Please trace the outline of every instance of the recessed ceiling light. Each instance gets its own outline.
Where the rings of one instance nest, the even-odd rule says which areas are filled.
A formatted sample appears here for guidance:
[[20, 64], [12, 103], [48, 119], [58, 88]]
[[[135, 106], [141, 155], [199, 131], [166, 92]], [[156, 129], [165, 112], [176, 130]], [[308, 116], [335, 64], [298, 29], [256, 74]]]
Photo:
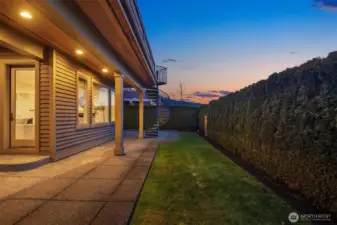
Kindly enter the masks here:
[[30, 19], [32, 18], [32, 15], [27, 11], [21, 11], [20, 14], [23, 18]]
[[107, 68], [103, 68], [102, 70], [105, 74], [106, 72], [107, 74], [108, 70]]
[[76, 54], [81, 55], [83, 55], [83, 51], [81, 50], [76, 50]]

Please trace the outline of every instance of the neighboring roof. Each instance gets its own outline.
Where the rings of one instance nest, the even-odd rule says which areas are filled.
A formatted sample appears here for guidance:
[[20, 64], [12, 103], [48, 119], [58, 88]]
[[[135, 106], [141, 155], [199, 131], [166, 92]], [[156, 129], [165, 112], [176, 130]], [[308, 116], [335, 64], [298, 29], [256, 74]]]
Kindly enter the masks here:
[[[135, 91], [130, 88], [125, 88], [123, 92], [124, 100], [129, 100], [138, 101], [139, 96], [138, 95], [137, 91]], [[144, 93], [144, 101], [150, 101], [146, 93]]]
[[203, 105], [199, 103], [198, 103], [183, 101], [179, 100], [175, 100], [166, 98], [162, 98], [161, 100], [164, 105], [171, 106], [180, 106], [195, 107], [199, 107]]

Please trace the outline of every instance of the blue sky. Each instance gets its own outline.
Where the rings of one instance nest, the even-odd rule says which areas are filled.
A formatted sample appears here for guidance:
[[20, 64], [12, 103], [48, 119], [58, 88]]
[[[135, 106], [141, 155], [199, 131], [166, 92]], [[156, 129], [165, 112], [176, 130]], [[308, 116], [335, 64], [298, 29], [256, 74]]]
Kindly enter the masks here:
[[[332, 9], [337, 6], [337, 0], [261, 0], [257, 1], [249, 0], [215, 0], [211, 1], [197, 0], [138, 0], [139, 5], [146, 30], [157, 64], [168, 67], [169, 84], [161, 88], [169, 93], [176, 92], [179, 81], [184, 81], [188, 92], [193, 93], [198, 91], [208, 93], [213, 90], [225, 90], [232, 91], [237, 90], [257, 81], [266, 78], [271, 74], [302, 63], [314, 57], [325, 56], [330, 52], [337, 50], [337, 11]], [[174, 59], [178, 62], [162, 62], [166, 59]]]

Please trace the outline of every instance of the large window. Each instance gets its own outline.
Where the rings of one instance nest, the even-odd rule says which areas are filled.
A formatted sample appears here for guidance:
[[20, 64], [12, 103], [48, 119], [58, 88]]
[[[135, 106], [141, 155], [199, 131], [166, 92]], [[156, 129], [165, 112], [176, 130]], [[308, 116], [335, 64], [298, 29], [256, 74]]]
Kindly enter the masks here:
[[89, 124], [88, 109], [88, 83], [86, 79], [82, 77], [79, 77], [78, 82], [78, 124], [81, 125]]
[[109, 89], [106, 87], [100, 84], [96, 83], [93, 84], [93, 89], [92, 93], [93, 101], [92, 111], [93, 115], [92, 120], [93, 124], [96, 123], [108, 123], [109, 121]]
[[111, 102], [111, 120], [109, 121], [114, 122], [115, 120], [115, 93], [113, 89], [111, 89], [111, 96], [110, 94]]

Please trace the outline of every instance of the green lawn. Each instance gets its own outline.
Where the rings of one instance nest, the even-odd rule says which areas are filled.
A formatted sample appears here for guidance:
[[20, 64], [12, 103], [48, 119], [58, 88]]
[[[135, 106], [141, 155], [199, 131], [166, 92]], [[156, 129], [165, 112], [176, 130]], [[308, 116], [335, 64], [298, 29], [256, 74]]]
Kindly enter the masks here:
[[140, 225], [150, 225], [173, 224], [181, 225], [188, 224], [195, 225], [199, 224], [224, 225], [240, 224], [244, 225], [263, 224], [269, 225], [274, 224], [281, 225], [282, 221], [288, 224], [288, 214], [293, 211], [285, 202], [276, 196], [253, 177], [240, 168], [196, 134], [192, 133], [180, 133], [180, 140], [161, 144], [149, 175], [147, 179], [136, 208], [131, 224]]

